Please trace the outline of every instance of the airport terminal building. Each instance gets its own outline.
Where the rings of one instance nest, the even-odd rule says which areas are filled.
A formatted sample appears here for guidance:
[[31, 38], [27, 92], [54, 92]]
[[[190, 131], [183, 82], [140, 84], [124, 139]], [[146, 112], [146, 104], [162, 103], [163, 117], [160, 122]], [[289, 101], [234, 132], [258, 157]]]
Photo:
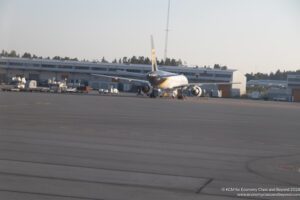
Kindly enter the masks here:
[[291, 101], [300, 102], [300, 75], [290, 74], [287, 75], [287, 79], [286, 81], [278, 80], [251, 80], [247, 82], [247, 87], [254, 87], [252, 86], [267, 88], [266, 95], [271, 99], [278, 98], [288, 99], [286, 100]]
[[[74, 84], [79, 83], [90, 86], [94, 89], [114, 87], [122, 91], [131, 91], [134, 89], [135, 85], [128, 83], [111, 79], [93, 76], [90, 74], [103, 74], [115, 76], [126, 76], [126, 72], [131, 73], [137, 73], [144, 74], [151, 71], [151, 65], [133, 64], [102, 63], [96, 62], [66, 61], [43, 59], [11, 58], [2, 57], [0, 59], [0, 83], [7, 83], [13, 76], [23, 76], [28, 80], [36, 80], [40, 85], [47, 84], [48, 80], [54, 78], [57, 80], [62, 80], [67, 79], [67, 83]], [[224, 70], [214, 69], [208, 68], [168, 66], [159, 66], [159, 69], [166, 71], [185, 75], [190, 80], [188, 81], [193, 83], [204, 82], [235, 82], [239, 84], [213, 86], [222, 91], [223, 97], [233, 97], [242, 95], [246, 93], [246, 77], [239, 71], [230, 69]]]

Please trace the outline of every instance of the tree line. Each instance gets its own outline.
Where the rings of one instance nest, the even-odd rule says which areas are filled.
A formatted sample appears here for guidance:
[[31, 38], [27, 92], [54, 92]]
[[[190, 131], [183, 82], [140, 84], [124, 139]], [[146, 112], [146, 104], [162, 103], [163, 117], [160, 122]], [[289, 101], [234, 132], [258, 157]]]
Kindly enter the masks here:
[[[0, 54], [0, 56], [5, 57], [10, 57], [21, 58], [38, 59], [51, 59], [49, 56], [47, 57], [37, 56], [37, 55], [26, 52], [21, 56], [20, 54], [16, 54], [18, 53], [14, 50], [13, 50], [9, 52], [8, 52], [4, 50], [2, 50]], [[63, 60], [78, 61], [78, 59], [76, 58], [62, 57], [58, 56], [54, 56], [52, 59], [52, 60]]]
[[255, 73], [247, 73], [245, 76], [247, 77], [247, 81], [252, 80], [287, 80], [287, 75], [289, 74], [300, 75], [300, 70], [292, 71], [282, 71], [278, 70], [274, 73], [272, 72], [268, 74], [266, 73], [260, 73], [260, 72], [253, 74]]
[[[0, 56], [5, 57], [16, 57], [20, 58], [39, 59], [48, 59], [66, 61], [79, 61], [79, 59], [77, 58], [63, 57], [57, 56], [51, 57], [53, 58], [47, 57], [37, 56], [37, 55], [26, 52], [22, 55], [18, 54], [15, 50], [8, 52], [4, 50], [3, 49], [0, 55]], [[152, 60], [148, 57], [140, 56], [136, 56], [128, 57], [124, 56], [123, 58], [118, 58], [120, 59], [115, 58], [111, 63], [127, 64], [143, 64], [150, 65]], [[183, 64], [180, 58], [177, 60], [173, 58], [168, 58], [165, 60], [162, 59], [160, 60], [157, 59], [157, 64], [159, 65], [178, 66], [182, 66]], [[110, 63], [110, 62], [105, 59], [105, 57], [102, 57], [99, 62], [98, 60], [93, 60], [93, 62]], [[85, 59], [84, 59], [80, 61], [90, 61]]]

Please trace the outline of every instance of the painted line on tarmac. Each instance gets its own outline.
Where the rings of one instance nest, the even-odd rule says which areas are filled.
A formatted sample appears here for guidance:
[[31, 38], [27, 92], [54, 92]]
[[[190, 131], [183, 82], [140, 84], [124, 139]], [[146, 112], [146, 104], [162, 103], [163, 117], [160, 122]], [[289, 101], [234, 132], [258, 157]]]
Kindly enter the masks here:
[[281, 169], [293, 170], [296, 168], [292, 165], [286, 164], [282, 164], [279, 166]]
[[291, 144], [284, 144], [281, 146], [294, 147], [297, 145]]
[[244, 140], [239, 139], [235, 139], [231, 141], [234, 141], [232, 142], [239, 143], [244, 142]]
[[212, 141], [216, 141], [216, 138], [206, 138], [206, 140]]
[[51, 102], [35, 102], [35, 104], [40, 105], [49, 105], [54, 103]]
[[286, 164], [282, 164], [278, 166], [282, 169], [288, 170], [295, 171], [299, 173], [300, 173], [300, 168], [297, 169], [294, 165]]
[[266, 143], [259, 141], [254, 142], [257, 144], [264, 145]]
[[50, 105], [54, 103], [51, 102], [34, 102], [36, 103], [26, 104], [4, 104], [0, 105], [0, 107], [14, 107], [23, 106], [27, 106], [42, 105]]

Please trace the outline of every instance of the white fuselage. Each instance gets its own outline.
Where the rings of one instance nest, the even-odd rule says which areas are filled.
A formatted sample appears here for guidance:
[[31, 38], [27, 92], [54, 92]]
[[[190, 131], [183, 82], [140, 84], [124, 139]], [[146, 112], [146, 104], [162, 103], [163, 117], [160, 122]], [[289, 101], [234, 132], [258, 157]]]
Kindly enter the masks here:
[[172, 89], [177, 87], [181, 85], [188, 84], [188, 78], [187, 80], [186, 76], [182, 75], [176, 75], [172, 76], [166, 77], [166, 80], [162, 83], [159, 85], [158, 84], [158, 88], [165, 89], [165, 90], [168, 89]]

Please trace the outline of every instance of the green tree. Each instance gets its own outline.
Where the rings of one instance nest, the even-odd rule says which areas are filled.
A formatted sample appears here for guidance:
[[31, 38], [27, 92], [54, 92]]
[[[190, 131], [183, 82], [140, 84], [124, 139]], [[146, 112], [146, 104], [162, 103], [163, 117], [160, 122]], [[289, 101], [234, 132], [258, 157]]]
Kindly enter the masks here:
[[8, 57], [19, 57], [19, 54], [18, 56], [15, 50], [12, 50], [8, 55]]
[[217, 69], [221, 69], [221, 66], [218, 64], [214, 64], [214, 67], [212, 68]]
[[132, 56], [131, 60], [130, 58], [130, 63], [133, 64], [138, 64], [138, 60], [136, 56]]
[[106, 57], [102, 57], [101, 62], [102, 63], [108, 63], [108, 61], [104, 58]]
[[31, 58], [31, 54], [26, 52], [22, 55], [22, 58]]
[[69, 60], [74, 61], [78, 61], [78, 58], [74, 57], [76, 58], [72, 58]]
[[157, 64], [160, 65], [165, 65], [164, 60], [162, 59], [159, 61], [158, 59]]
[[127, 57], [123, 57], [122, 62], [122, 63], [127, 64], [128, 64], [128, 62]]
[[143, 56], [139, 56], [138, 59], [138, 64], [145, 64], [145, 58]]
[[150, 65], [151, 63], [150, 59], [147, 57], [146, 57], [143, 64]]
[[164, 61], [164, 65], [169, 65], [170, 67], [171, 63], [171, 62], [170, 58], [166, 58], [165, 63]]
[[180, 59], [178, 60], [176, 65], [178, 66], [182, 66], [182, 60]]
[[171, 59], [171, 66], [177, 66], [177, 63], [175, 59]]
[[51, 59], [56, 60], [61, 60], [63, 59], [59, 56], [55, 56]]
[[8, 52], [3, 50], [2, 51], [0, 56], [7, 57], [8, 57]]
[[223, 66], [222, 65], [221, 70], [227, 70], [227, 66]]

